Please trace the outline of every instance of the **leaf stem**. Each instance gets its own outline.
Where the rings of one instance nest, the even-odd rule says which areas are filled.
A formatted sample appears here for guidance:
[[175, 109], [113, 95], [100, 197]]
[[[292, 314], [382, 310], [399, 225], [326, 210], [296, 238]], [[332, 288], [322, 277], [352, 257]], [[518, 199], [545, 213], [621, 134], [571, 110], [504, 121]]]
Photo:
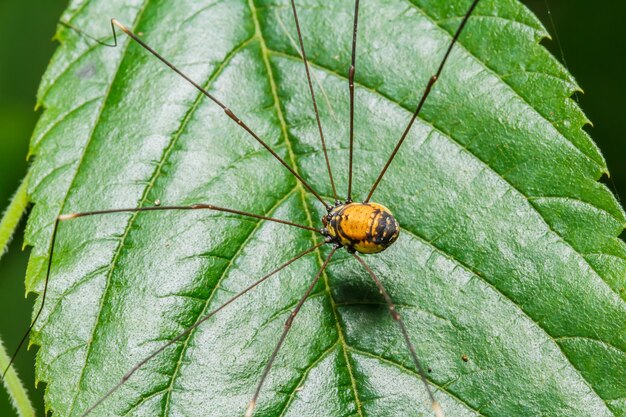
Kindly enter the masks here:
[[[27, 393], [14, 368], [12, 366], [6, 374], [3, 383], [8, 393], [12, 403], [17, 412], [17, 415], [21, 417], [35, 417], [35, 411], [28, 397]], [[9, 356], [6, 351], [1, 339], [0, 340], [0, 369], [4, 369], [8, 366], [9, 360]]]
[[2, 257], [6, 252], [16, 229], [28, 205], [27, 186], [28, 181], [28, 176], [26, 176], [20, 185], [13, 197], [0, 222], [0, 257]]

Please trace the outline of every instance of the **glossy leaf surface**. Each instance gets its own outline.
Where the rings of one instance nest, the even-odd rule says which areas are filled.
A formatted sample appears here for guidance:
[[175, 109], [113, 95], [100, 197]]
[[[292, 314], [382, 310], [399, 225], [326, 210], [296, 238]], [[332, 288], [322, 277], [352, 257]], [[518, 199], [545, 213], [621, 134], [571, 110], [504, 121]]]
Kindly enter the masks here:
[[[622, 208], [599, 179], [607, 170], [600, 152], [582, 129], [587, 120], [570, 97], [576, 82], [538, 42], [547, 34], [535, 16], [514, 0], [483, 0], [471, 19], [422, 113], [373, 198], [393, 210], [403, 229], [398, 242], [382, 254], [365, 256], [396, 302], [447, 416], [626, 416], [626, 246], [617, 237], [626, 223]], [[220, 109], [122, 34], [119, 48], [105, 48], [65, 28], [58, 33], [61, 44], [42, 82], [39, 99], [45, 110], [32, 141], [33, 166], [29, 193], [34, 203], [26, 238], [34, 248], [26, 281], [30, 289], [41, 292], [55, 216], [59, 214], [98, 209], [171, 204], [210, 203], [320, 227], [323, 207]], [[243, 288], [320, 239], [311, 232], [221, 213], [174, 212], [106, 215], [63, 222], [58, 233], [47, 304], [32, 341], [39, 345], [37, 377], [48, 384], [46, 403], [56, 416], [78, 416], [96, 401], [137, 362]], [[97, 37], [108, 37], [108, 18], [116, 17], [231, 108], [325, 197], [331, 194], [289, 5], [285, 0], [182, 0], [178, 1], [116, 0], [70, 6], [63, 19]], [[430, 415], [428, 400], [399, 332], [369, 277], [351, 257], [340, 251], [298, 317], [261, 394], [257, 416], [387, 416]], [[289, 313], [320, 266], [327, 248], [298, 262], [228, 308], [141, 369], [93, 414], [100, 416], [241, 416]], [[356, 77], [355, 198], [364, 198], [406, 125], [428, 79], [436, 69], [469, 1], [362, 1]], [[309, 0], [297, 2], [338, 190], [346, 195], [348, 155], [348, 70], [354, 4]]]

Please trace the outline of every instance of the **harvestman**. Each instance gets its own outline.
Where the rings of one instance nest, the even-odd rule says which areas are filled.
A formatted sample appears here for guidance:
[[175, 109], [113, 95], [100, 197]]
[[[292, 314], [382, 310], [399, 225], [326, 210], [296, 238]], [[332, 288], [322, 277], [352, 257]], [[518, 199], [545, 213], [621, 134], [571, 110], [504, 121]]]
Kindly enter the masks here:
[[335, 201], [332, 205], [327, 202], [283, 159], [243, 121], [224, 104], [144, 42], [132, 31], [115, 19], [111, 19], [113, 43], [107, 44], [66, 23], [62, 24], [105, 46], [117, 47], [116, 28], [123, 32], [192, 85], [222, 109], [228, 117], [240, 126], [261, 145], [309, 191], [321, 202], [328, 212], [322, 219], [324, 227], [320, 229], [288, 221], [208, 204], [196, 204], [188, 206], [165, 206], [157, 205], [150, 207], [111, 209], [59, 215], [54, 223], [41, 304], [30, 326], [20, 342], [3, 374], [5, 375], [40, 315], [45, 303], [56, 237], [60, 221], [104, 214], [153, 211], [188, 210], [209, 210], [229, 213], [252, 218], [274, 222], [315, 232], [324, 237], [323, 241], [305, 250], [255, 282], [200, 319], [194, 324], [145, 358], [124, 375], [122, 379], [94, 404], [84, 412], [83, 416], [88, 415], [127, 381], [138, 369], [228, 305], [292, 263], [326, 244], [333, 246], [317, 273], [289, 316], [277, 344], [264, 369], [260, 380], [245, 412], [246, 417], [252, 417], [263, 384], [286, 337], [294, 320], [307, 298], [313, 290], [336, 251], [343, 247], [360, 263], [373, 280], [401, 331], [412, 359], [430, 399], [432, 410], [437, 417], [444, 417], [444, 412], [434, 396], [401, 317], [394, 304], [378, 277], [358, 253], [375, 253], [383, 251], [395, 241], [399, 232], [399, 225], [389, 210], [382, 205], [370, 202], [372, 196], [407, 136], [433, 86], [440, 76], [453, 47], [479, 1], [474, 0], [457, 29], [434, 75], [430, 77], [419, 102], [409, 122], [362, 204], [354, 203], [352, 199], [353, 147], [354, 141], [354, 80], [356, 68], [356, 51], [359, 7], [359, 0], [355, 0], [353, 31], [349, 80], [350, 113], [349, 122], [349, 172], [347, 198], [343, 201], [339, 199], [335, 185], [310, 73], [299, 22], [295, 0], [290, 0], [298, 36], [299, 46], [313, 106], [329, 179]]

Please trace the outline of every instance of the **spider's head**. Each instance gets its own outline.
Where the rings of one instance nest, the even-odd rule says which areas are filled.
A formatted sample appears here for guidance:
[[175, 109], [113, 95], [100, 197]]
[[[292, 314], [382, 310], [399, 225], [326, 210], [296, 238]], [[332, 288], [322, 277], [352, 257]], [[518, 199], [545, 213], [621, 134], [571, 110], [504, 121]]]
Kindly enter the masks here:
[[395, 242], [399, 234], [399, 225], [389, 209], [377, 203], [340, 203], [331, 209], [329, 213], [321, 218], [324, 225], [322, 233], [332, 242], [345, 247], [349, 250], [367, 254], [381, 252]]

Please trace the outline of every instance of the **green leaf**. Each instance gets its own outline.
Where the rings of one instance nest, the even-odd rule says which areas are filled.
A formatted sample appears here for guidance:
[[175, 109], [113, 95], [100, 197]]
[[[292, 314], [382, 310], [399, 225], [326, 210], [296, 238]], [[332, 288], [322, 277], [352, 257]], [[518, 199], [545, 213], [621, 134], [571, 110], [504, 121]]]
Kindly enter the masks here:
[[12, 198], [10, 204], [4, 212], [0, 221], [0, 259], [7, 251], [10, 243], [23, 215], [24, 215], [28, 205], [27, 184], [27, 177], [25, 177]]
[[[6, 253], [12, 238], [28, 205], [27, 186], [29, 177], [25, 177], [12, 198], [0, 221], [0, 259]], [[35, 412], [23, 384], [14, 368], [10, 368], [2, 379], [3, 384], [14, 408], [20, 417], [28, 417], [35, 416]], [[0, 339], [0, 370], [4, 371], [9, 366], [10, 358], [5, 348], [2, 339]]]
[[[18, 417], [33, 417], [36, 415], [33, 407], [28, 397], [28, 394], [15, 369], [12, 366], [3, 377], [2, 381], [7, 393], [16, 412]], [[0, 368], [3, 372], [8, 366], [10, 361], [10, 357], [5, 348], [2, 340], [0, 338]]]
[[[547, 32], [528, 10], [514, 0], [483, 0], [468, 23], [422, 113], [373, 198], [392, 209], [403, 228], [399, 240], [384, 253], [365, 257], [395, 300], [446, 416], [626, 416], [626, 244], [617, 238], [626, 223], [623, 210], [599, 179], [608, 170], [600, 153], [582, 127], [588, 121], [570, 96], [577, 87], [573, 77], [539, 44]], [[58, 34], [61, 44], [42, 82], [38, 100], [45, 109], [32, 140], [31, 153], [35, 156], [29, 193], [34, 204], [26, 239], [34, 247], [27, 275], [27, 288], [41, 293], [54, 220], [59, 214], [98, 209], [171, 204], [210, 203], [321, 227], [322, 206], [221, 110], [122, 34], [119, 48], [104, 48], [66, 28]], [[79, 416], [139, 361], [247, 285], [320, 239], [307, 231], [221, 213], [173, 212], [105, 215], [63, 222], [58, 234], [47, 301], [32, 341], [40, 346], [36, 375], [47, 383], [46, 406], [58, 416]], [[67, 11], [63, 19], [97, 37], [107, 37], [109, 17], [116, 17], [224, 102], [325, 196], [331, 195], [301, 60], [293, 42], [295, 28], [287, 0], [149, 2], [145, 0], [86, 2]], [[430, 415], [428, 401], [397, 327], [366, 272], [344, 251], [340, 251], [298, 317], [263, 389], [256, 416], [384, 416]], [[328, 248], [291, 266], [233, 304], [142, 368], [92, 415], [241, 416], [291, 310], [315, 274]], [[385, 162], [468, 7], [469, 1], [362, 1], [356, 76], [355, 198], [363, 198]], [[347, 187], [348, 143], [348, 71], [353, 3], [301, 0], [298, 7], [338, 189], [343, 196]]]

